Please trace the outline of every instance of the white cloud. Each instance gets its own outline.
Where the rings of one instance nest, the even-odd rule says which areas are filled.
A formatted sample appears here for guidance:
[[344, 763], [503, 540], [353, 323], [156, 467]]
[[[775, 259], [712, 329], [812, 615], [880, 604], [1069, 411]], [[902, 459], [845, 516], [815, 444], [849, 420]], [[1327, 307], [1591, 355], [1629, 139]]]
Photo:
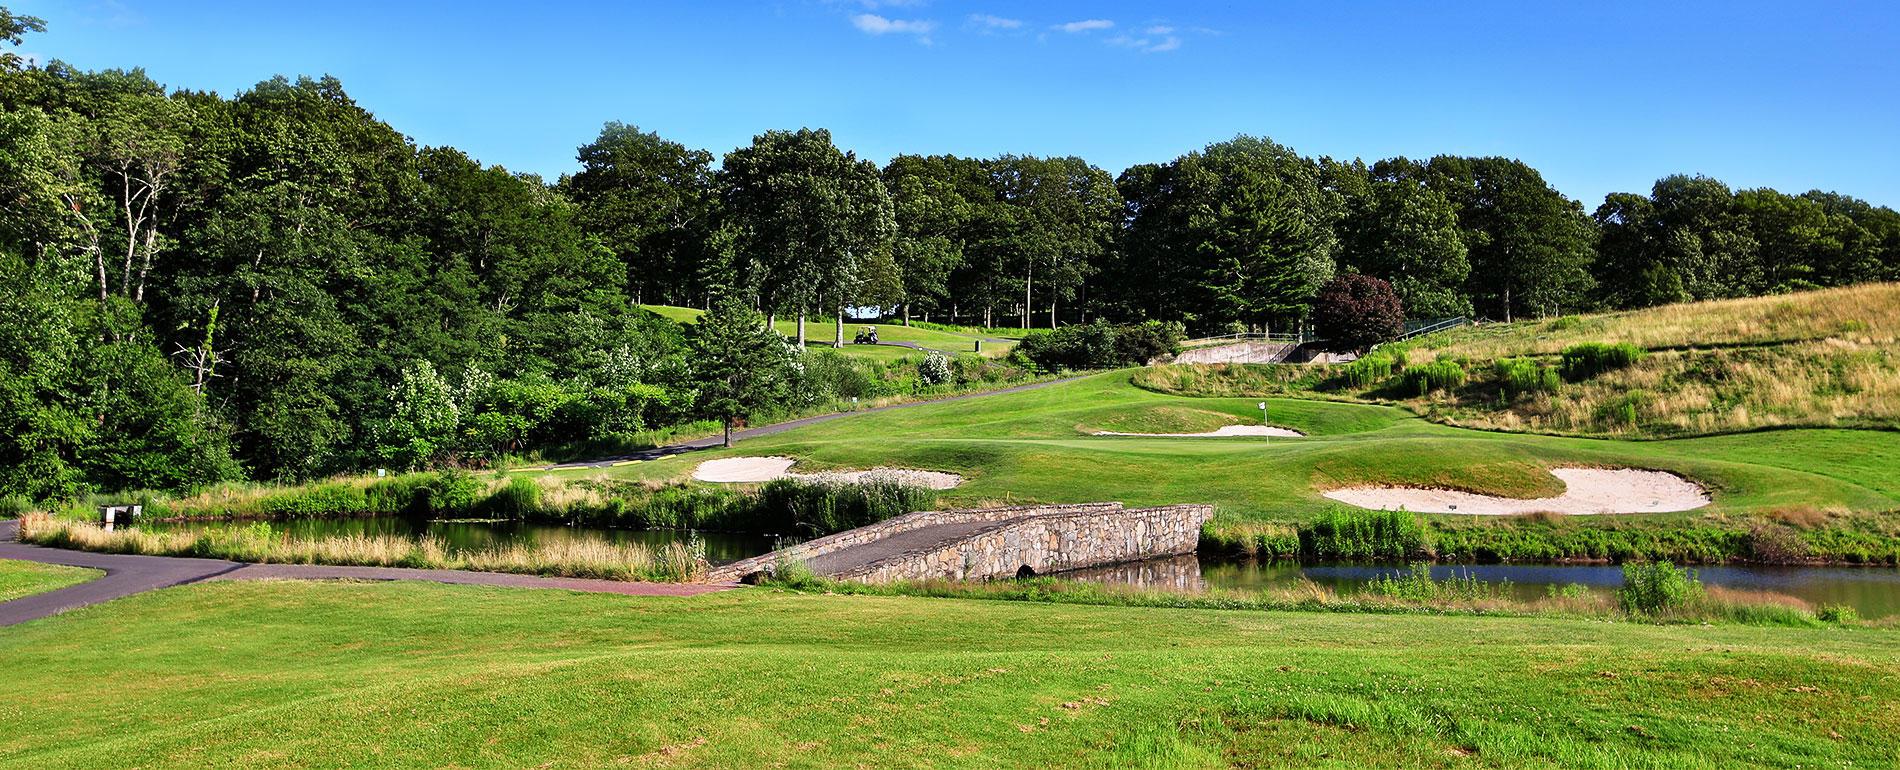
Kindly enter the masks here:
[[1106, 44], [1136, 49], [1145, 52], [1162, 52], [1178, 49], [1182, 43], [1181, 38], [1174, 36], [1166, 36], [1159, 40], [1149, 37], [1135, 37], [1124, 34], [1104, 40]]
[[1115, 23], [1110, 20], [1093, 19], [1071, 22], [1054, 26], [1053, 29], [1058, 29], [1070, 33], [1084, 33], [1096, 30], [1112, 28]]
[[1015, 29], [1023, 26], [1023, 20], [1013, 19], [984, 14], [971, 14], [970, 21], [988, 30]]
[[[890, 33], [905, 33], [927, 35], [935, 26], [935, 22], [927, 20], [907, 20], [889, 19], [873, 14], [860, 14], [852, 17], [851, 22], [860, 30], [870, 34], [879, 35]], [[928, 38], [923, 39], [928, 43]]]
[[1167, 35], [1173, 33], [1175, 28], [1168, 26], [1154, 26], [1146, 29], [1144, 34], [1155, 35]]

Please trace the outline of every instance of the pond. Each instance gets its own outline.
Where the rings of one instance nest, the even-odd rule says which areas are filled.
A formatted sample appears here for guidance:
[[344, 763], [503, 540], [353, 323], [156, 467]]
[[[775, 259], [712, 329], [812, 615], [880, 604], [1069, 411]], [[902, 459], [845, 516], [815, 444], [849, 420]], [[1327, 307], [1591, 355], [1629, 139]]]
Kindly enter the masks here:
[[[1082, 579], [1188, 591], [1210, 588], [1245, 590], [1288, 588], [1307, 580], [1339, 592], [1353, 591], [1380, 576], [1399, 576], [1409, 569], [1404, 563], [1300, 563], [1288, 561], [1239, 561], [1215, 557], [1183, 556], [1061, 574]], [[1791, 596], [1815, 604], [1841, 604], [1853, 607], [1864, 619], [1900, 615], [1900, 571], [1890, 567], [1766, 566], [1762, 565], [1692, 567], [1705, 584], [1739, 590], [1771, 592]], [[1529, 600], [1545, 596], [1549, 587], [1579, 584], [1608, 595], [1623, 583], [1620, 565], [1491, 564], [1487, 565], [1435, 565], [1430, 567], [1434, 578], [1470, 577], [1493, 583], [1509, 580], [1514, 597]]]
[[[396, 518], [350, 518], [273, 521], [273, 530], [303, 538], [355, 535], [435, 536], [459, 551], [592, 538], [619, 544], [663, 545], [696, 536], [704, 543], [709, 561], [721, 564], [764, 553], [796, 541], [767, 535], [677, 530], [642, 530], [542, 524], [511, 521], [449, 521]], [[1215, 588], [1246, 590], [1291, 587], [1305, 579], [1340, 592], [1351, 591], [1382, 575], [1398, 575], [1408, 568], [1402, 563], [1315, 563], [1240, 561], [1219, 557], [1190, 555], [1063, 573], [1063, 577], [1187, 591]], [[1845, 604], [1867, 619], [1900, 615], [1900, 570], [1888, 567], [1713, 566], [1696, 568], [1705, 583], [1739, 590], [1766, 591], [1788, 595], [1816, 604]], [[1545, 596], [1548, 587], [1577, 583], [1606, 594], [1621, 585], [1621, 567], [1608, 565], [1493, 564], [1489, 565], [1433, 565], [1432, 574], [1437, 578], [1468, 576], [1493, 583], [1510, 580], [1514, 596], [1527, 600]], [[248, 522], [155, 522], [141, 525], [152, 530], [248, 526]]]

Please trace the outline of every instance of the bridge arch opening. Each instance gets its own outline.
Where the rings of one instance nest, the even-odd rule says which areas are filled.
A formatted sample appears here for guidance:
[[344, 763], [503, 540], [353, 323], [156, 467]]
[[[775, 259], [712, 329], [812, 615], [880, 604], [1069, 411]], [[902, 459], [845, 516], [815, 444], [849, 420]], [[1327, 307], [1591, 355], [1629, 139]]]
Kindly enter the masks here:
[[1037, 573], [1033, 568], [1025, 564], [1019, 567], [1014, 576], [1019, 579], [1035, 577]]

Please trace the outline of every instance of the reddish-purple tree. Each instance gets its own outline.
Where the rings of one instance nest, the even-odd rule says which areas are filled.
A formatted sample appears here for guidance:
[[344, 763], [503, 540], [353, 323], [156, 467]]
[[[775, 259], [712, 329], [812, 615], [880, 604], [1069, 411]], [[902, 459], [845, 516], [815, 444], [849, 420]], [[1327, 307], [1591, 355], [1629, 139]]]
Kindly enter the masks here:
[[1404, 330], [1404, 317], [1400, 300], [1388, 282], [1374, 277], [1355, 274], [1341, 274], [1319, 289], [1313, 301], [1312, 318], [1316, 333], [1322, 338], [1325, 349], [1337, 352], [1363, 352], [1374, 345], [1396, 339]]

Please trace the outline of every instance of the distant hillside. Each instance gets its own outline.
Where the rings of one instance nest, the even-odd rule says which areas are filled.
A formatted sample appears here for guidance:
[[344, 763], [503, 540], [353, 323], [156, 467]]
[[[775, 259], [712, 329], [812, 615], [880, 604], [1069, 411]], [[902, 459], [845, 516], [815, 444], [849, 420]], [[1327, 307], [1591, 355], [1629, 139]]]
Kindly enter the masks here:
[[[1382, 349], [1360, 364], [1345, 366], [1248, 366], [1158, 367], [1136, 374], [1137, 386], [1190, 395], [1272, 395], [1298, 393], [1400, 404], [1450, 424], [1515, 431], [1637, 437], [1720, 433], [1782, 426], [1900, 428], [1900, 284], [1885, 283], [1766, 297], [1669, 305], [1644, 310], [1469, 327]], [[1584, 343], [1629, 343], [1643, 352], [1634, 363], [1591, 374], [1564, 367], [1563, 351]]]

